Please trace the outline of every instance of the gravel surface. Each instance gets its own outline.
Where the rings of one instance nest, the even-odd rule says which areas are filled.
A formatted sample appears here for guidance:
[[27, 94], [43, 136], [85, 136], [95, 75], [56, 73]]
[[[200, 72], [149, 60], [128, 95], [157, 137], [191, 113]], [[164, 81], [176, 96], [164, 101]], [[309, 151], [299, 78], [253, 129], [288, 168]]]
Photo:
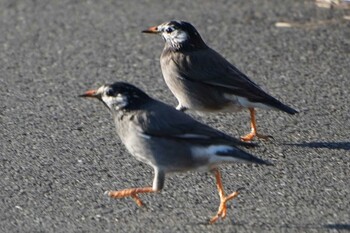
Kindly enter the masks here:
[[[223, 0], [209, 1], [152, 1], [148, 0], [134, 1], [18, 1], [0, 1], [0, 121], [1, 125], [0, 142], [0, 232], [270, 232], [350, 231], [350, 21], [343, 17], [350, 15], [349, 10], [316, 8], [313, 1], [270, 0], [234, 1]], [[151, 184], [153, 177], [151, 168], [136, 161], [125, 149], [116, 135], [111, 117], [103, 105], [96, 101], [77, 98], [78, 94], [106, 83], [125, 81], [135, 84], [154, 97], [173, 105], [177, 103], [162, 79], [159, 62], [163, 42], [160, 37], [142, 34], [141, 30], [172, 19], [183, 19], [194, 24], [208, 44], [221, 53], [271, 94], [300, 111], [298, 115], [292, 116], [279, 112], [258, 111], [257, 121], [262, 133], [273, 134], [275, 141], [258, 141], [259, 147], [249, 151], [276, 164], [272, 167], [241, 165], [229, 165], [222, 167], [223, 181], [228, 192], [244, 187], [239, 197], [229, 204], [228, 217], [214, 225], [208, 225], [209, 218], [216, 213], [219, 201], [214, 179], [210, 174], [197, 172], [173, 175], [167, 178], [164, 190], [157, 194], [141, 195], [147, 208], [138, 208], [130, 198], [112, 200], [104, 195], [104, 191], [143, 186]], [[203, 116], [193, 115], [199, 120], [237, 137], [250, 131], [248, 110], [240, 113]], [[278, 22], [288, 22], [293, 27], [275, 27]]]

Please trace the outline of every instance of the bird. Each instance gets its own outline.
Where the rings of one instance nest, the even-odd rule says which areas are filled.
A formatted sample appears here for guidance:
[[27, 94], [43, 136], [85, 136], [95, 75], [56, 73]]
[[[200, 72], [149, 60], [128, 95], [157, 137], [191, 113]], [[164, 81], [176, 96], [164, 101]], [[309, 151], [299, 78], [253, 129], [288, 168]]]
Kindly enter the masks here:
[[251, 132], [241, 138], [242, 141], [251, 141], [255, 137], [263, 139], [273, 138], [272, 136], [260, 134], [257, 130], [256, 115], [255, 108], [280, 110], [292, 115], [298, 113], [298, 111], [284, 104], [267, 93], [243, 73], [221, 55], [206, 44], [194, 26], [187, 22], [174, 20], [154, 26], [142, 31], [143, 33], [160, 34], [165, 41], [165, 45], [160, 58], [160, 63], [162, 72], [165, 82], [178, 101], [177, 109], [183, 111], [190, 110], [201, 113], [216, 112], [236, 112], [245, 109], [249, 109]]
[[91, 97], [100, 100], [110, 111], [113, 117], [117, 134], [129, 152], [138, 160], [151, 166], [154, 171], [153, 186], [138, 188], [131, 188], [118, 191], [107, 191], [107, 195], [112, 198], [132, 197], [138, 206], [143, 206], [144, 204], [138, 195], [144, 193], [154, 193], [163, 190], [166, 174], [173, 173], [199, 170], [213, 172], [220, 199], [220, 204], [217, 214], [211, 218], [210, 223], [214, 223], [220, 218], [225, 218], [227, 210], [226, 203], [239, 195], [239, 190], [225, 196], [219, 165], [226, 163], [234, 163], [238, 162], [271, 165], [270, 161], [265, 161], [246, 152], [240, 147], [248, 148], [257, 145], [253, 143], [243, 142], [209, 126], [197, 121], [190, 116], [165, 103], [152, 98], [143, 91], [135, 86], [125, 82], [114, 82], [116, 83], [103, 85], [97, 89], [87, 91], [79, 97]]

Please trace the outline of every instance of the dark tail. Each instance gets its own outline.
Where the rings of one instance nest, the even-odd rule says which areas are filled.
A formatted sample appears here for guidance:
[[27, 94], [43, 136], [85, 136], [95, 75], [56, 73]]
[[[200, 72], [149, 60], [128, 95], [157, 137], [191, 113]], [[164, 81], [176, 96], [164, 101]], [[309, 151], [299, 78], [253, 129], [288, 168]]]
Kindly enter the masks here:
[[298, 111], [286, 105], [281, 103], [281, 104], [278, 108], [278, 109], [287, 113], [293, 115], [300, 112], [298, 112]]
[[267, 100], [266, 104], [267, 104], [279, 110], [287, 113], [293, 115], [300, 112], [298, 112], [298, 111], [284, 104], [278, 100], [271, 96], [268, 97], [270, 97], [268, 102]]
[[240, 160], [243, 162], [250, 163], [254, 163], [264, 165], [273, 165], [271, 162], [263, 160], [238, 148], [234, 148], [234, 149], [226, 151], [215, 153], [219, 156], [229, 156], [233, 158], [233, 159]]

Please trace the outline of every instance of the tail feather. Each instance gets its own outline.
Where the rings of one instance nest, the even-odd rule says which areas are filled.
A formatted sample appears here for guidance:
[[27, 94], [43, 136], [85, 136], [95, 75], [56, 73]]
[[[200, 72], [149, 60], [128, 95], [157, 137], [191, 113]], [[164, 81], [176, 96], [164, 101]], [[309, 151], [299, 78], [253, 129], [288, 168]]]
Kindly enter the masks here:
[[279, 105], [278, 109], [287, 113], [293, 115], [300, 112], [298, 112], [298, 111], [286, 105], [281, 103], [281, 105]]
[[250, 163], [252, 163], [264, 165], [273, 165], [271, 162], [263, 160], [253, 155], [242, 150], [237, 148], [233, 148], [232, 150], [222, 151], [218, 151], [216, 154], [217, 156], [230, 157], [235, 161], [239, 160], [243, 162]]
[[300, 112], [298, 112], [298, 111], [284, 104], [278, 100], [271, 96], [270, 95], [270, 100], [267, 104], [279, 110], [287, 113], [293, 115]]

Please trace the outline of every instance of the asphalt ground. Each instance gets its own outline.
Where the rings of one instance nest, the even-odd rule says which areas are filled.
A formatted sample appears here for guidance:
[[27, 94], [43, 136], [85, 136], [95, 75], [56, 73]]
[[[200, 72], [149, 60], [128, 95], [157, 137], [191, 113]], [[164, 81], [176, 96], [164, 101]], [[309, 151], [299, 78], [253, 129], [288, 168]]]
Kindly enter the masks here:
[[[9, 1], [0, 2], [0, 118], [1, 124], [0, 145], [0, 232], [297, 232], [350, 231], [350, 21], [343, 18], [350, 10], [317, 8], [312, 1], [291, 1], [287, 0], [253, 1], [169, 1]], [[234, 165], [222, 166], [223, 181], [227, 192], [244, 187], [239, 197], [229, 204], [227, 219], [210, 226], [207, 220], [217, 212], [219, 201], [214, 179], [210, 174], [197, 172], [174, 175], [167, 178], [164, 190], [158, 194], [140, 195], [148, 207], [140, 208], [129, 198], [112, 200], [104, 195], [104, 191], [151, 185], [153, 177], [151, 168], [136, 161], [125, 149], [116, 135], [110, 113], [97, 101], [78, 98], [78, 94], [106, 83], [125, 81], [135, 84], [152, 96], [175, 106], [176, 102], [162, 79], [159, 63], [163, 42], [160, 37], [142, 34], [141, 30], [172, 19], [182, 19], [194, 24], [208, 44], [221, 53], [272, 95], [299, 110], [300, 114], [292, 116], [279, 112], [258, 110], [258, 125], [262, 133], [273, 135], [275, 139], [267, 142], [257, 140], [259, 147], [249, 152], [274, 163], [273, 167]], [[248, 111], [238, 113], [204, 116], [192, 115], [199, 120], [237, 137], [250, 131]], [[276, 22], [292, 22], [292, 27], [275, 27]]]

